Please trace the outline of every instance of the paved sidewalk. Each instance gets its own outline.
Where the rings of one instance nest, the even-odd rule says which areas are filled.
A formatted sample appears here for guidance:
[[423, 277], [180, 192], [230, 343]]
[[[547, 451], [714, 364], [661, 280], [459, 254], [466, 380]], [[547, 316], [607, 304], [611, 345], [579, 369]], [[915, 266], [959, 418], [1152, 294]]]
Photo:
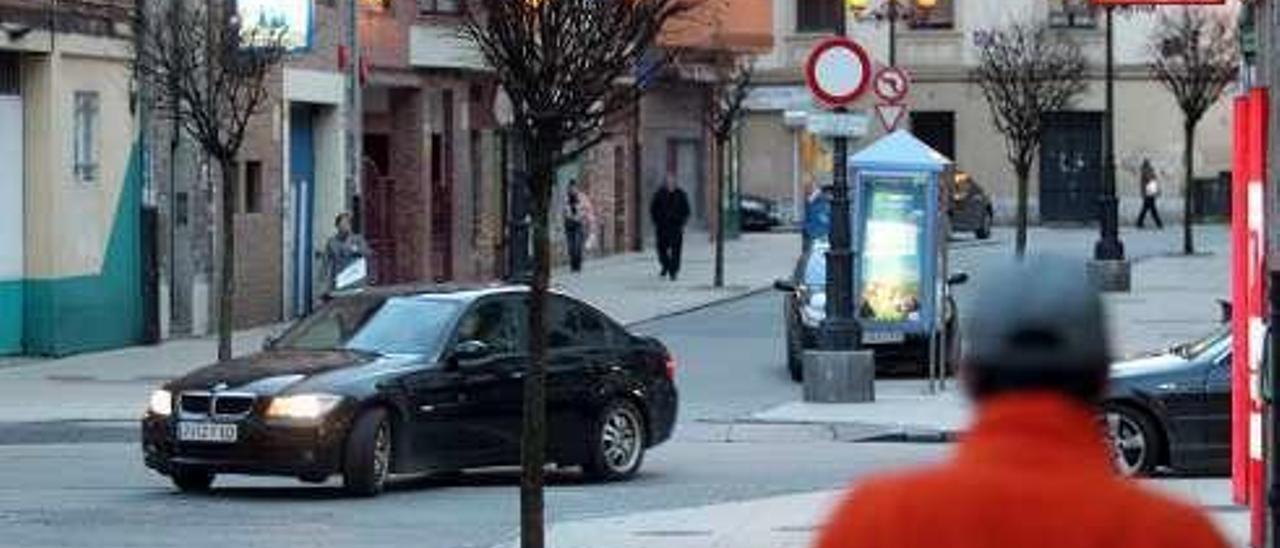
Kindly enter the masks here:
[[[0, 423], [65, 421], [84, 422], [114, 422], [135, 420], [141, 413], [149, 391], [169, 379], [213, 361], [216, 354], [216, 339], [209, 338], [174, 340], [155, 346], [141, 346], [51, 360], [19, 358], [0, 361]], [[633, 323], [680, 312], [762, 289], [789, 271], [799, 250], [799, 235], [792, 233], [750, 234], [726, 244], [726, 288], [712, 288], [713, 249], [705, 234], [692, 233], [686, 238], [685, 265], [679, 282], [658, 280], [656, 262], [651, 253], [626, 254], [587, 261], [583, 273], [573, 274], [559, 268], [553, 274], [554, 285], [596, 304], [622, 322]], [[265, 337], [279, 327], [264, 327], [235, 333], [235, 354], [242, 355], [259, 349]]]
[[[549, 528], [547, 545], [559, 548], [596, 548], [606, 546], [613, 548], [809, 548], [829, 512], [841, 495], [841, 491], [820, 491], [716, 505], [639, 513], [622, 516], [556, 523]], [[1229, 481], [1212, 479], [1166, 480], [1145, 481], [1151, 488], [1200, 506], [1210, 513], [1215, 523], [1234, 546], [1246, 547], [1248, 536], [1248, 516], [1246, 508], [1230, 505]], [[503, 548], [518, 546], [515, 542], [499, 545]]]

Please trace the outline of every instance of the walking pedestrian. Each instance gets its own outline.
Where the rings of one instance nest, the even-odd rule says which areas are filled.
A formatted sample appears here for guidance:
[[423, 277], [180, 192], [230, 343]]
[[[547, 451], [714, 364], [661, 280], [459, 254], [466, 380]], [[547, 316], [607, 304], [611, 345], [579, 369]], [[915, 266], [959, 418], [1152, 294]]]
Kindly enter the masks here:
[[680, 268], [683, 234], [683, 230], [690, 216], [690, 207], [686, 193], [676, 185], [675, 175], [667, 174], [663, 187], [655, 193], [651, 203], [650, 212], [656, 231], [658, 256], [661, 268], [660, 276], [667, 277], [673, 281], [677, 279]]
[[875, 478], [854, 489], [839, 506], [819, 536], [818, 548], [1025, 547], [1225, 548], [1227, 544], [1201, 510], [1159, 495], [1115, 471], [1114, 457], [1097, 420], [1097, 405], [1106, 390], [1110, 358], [1101, 299], [1089, 283], [1079, 262], [1036, 255], [996, 271], [979, 291], [969, 324], [968, 352], [961, 365], [961, 378], [968, 395], [976, 404], [976, 420], [949, 461], [916, 471]]
[[364, 238], [353, 232], [350, 212], [342, 212], [335, 217], [335, 226], [336, 232], [328, 241], [325, 248], [325, 260], [330, 288], [335, 288], [338, 275], [345, 269], [361, 258], [367, 259], [371, 257], [371, 252]]
[[1143, 198], [1143, 205], [1136, 224], [1139, 229], [1144, 228], [1145, 220], [1149, 212], [1158, 229], [1163, 229], [1163, 224], [1157, 209], [1157, 199], [1160, 193], [1159, 181], [1155, 171], [1149, 160], [1144, 158], [1140, 172], [1141, 193]]
[[579, 191], [576, 180], [570, 180], [563, 212], [566, 244], [570, 262], [570, 271], [575, 272], [581, 272], [586, 235], [588, 230], [589, 210], [586, 195]]

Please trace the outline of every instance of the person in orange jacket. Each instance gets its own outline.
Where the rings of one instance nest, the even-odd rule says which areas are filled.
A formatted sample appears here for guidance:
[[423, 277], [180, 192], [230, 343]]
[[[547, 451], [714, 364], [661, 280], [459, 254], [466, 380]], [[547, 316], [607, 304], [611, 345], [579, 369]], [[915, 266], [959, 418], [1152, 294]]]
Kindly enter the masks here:
[[927, 468], [876, 477], [854, 488], [842, 501], [818, 536], [817, 548], [1101, 548], [1225, 548], [1228, 544], [1200, 510], [1149, 491], [1115, 472], [1112, 454], [1097, 419], [1096, 405], [1105, 392], [1110, 359], [1101, 301], [1079, 262], [1042, 256], [1003, 268], [980, 288], [968, 325], [968, 351], [961, 366], [962, 383], [976, 406], [976, 420], [948, 462]]

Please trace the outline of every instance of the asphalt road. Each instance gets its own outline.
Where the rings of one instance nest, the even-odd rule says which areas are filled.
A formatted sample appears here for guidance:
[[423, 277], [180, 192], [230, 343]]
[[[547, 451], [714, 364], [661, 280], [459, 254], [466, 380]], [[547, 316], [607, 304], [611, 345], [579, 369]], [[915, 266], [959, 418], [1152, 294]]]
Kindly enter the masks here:
[[[488, 547], [513, 537], [518, 523], [518, 477], [513, 470], [478, 471], [450, 480], [424, 478], [401, 481], [381, 497], [370, 500], [343, 498], [335, 483], [311, 487], [286, 479], [220, 477], [211, 495], [180, 495], [163, 478], [144, 468], [132, 431], [118, 426], [51, 424], [0, 433], [0, 547], [106, 546], [261, 547], [303, 546], [382, 547]], [[666, 341], [679, 356], [678, 379], [682, 398], [681, 423], [674, 440], [649, 453], [642, 474], [631, 482], [601, 485], [583, 484], [572, 470], [553, 474], [547, 508], [551, 520], [569, 520], [734, 501], [805, 491], [837, 488], [868, 472], [938, 458], [946, 447], [933, 445], [839, 443], [806, 436], [802, 428], [759, 429], [730, 443], [701, 434], [709, 427], [797, 397], [798, 388], [786, 378], [783, 368], [778, 296], [768, 293], [637, 327]]]

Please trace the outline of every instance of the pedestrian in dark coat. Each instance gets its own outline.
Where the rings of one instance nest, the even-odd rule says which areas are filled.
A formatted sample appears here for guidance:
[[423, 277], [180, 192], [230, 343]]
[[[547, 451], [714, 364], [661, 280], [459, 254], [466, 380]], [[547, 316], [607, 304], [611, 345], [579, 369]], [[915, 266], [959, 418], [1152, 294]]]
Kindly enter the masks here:
[[661, 270], [660, 275], [676, 281], [680, 268], [683, 232], [691, 213], [688, 199], [686, 193], [676, 185], [674, 175], [668, 175], [663, 186], [655, 194], [651, 203], [650, 211], [657, 238], [657, 249]]
[[570, 181], [563, 213], [566, 245], [570, 261], [570, 268], [572, 272], [581, 272], [583, 257], [588, 220], [586, 197], [579, 191], [576, 181]]

